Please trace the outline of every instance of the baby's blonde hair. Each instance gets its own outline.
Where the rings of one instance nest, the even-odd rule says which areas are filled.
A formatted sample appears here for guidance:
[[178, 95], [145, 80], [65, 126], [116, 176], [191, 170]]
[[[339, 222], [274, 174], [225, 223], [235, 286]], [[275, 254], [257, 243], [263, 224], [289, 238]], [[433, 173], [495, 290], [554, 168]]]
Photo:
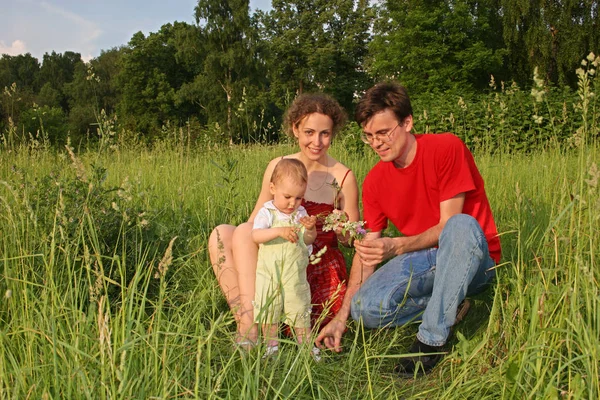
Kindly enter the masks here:
[[307, 172], [306, 168], [302, 162], [296, 159], [289, 158], [285, 158], [280, 160], [275, 167], [271, 176], [270, 183], [276, 184], [281, 181], [285, 177], [289, 177], [293, 179], [295, 183], [305, 185], [307, 184]]

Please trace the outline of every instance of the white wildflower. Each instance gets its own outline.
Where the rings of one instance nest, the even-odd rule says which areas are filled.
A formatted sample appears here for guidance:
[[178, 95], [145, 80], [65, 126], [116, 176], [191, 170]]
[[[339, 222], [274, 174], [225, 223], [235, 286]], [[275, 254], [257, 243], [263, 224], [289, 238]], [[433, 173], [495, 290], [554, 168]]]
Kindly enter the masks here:
[[492, 74], [490, 79], [489, 86], [489, 87], [493, 89], [494, 90], [496, 90], [497, 87], [494, 76]]

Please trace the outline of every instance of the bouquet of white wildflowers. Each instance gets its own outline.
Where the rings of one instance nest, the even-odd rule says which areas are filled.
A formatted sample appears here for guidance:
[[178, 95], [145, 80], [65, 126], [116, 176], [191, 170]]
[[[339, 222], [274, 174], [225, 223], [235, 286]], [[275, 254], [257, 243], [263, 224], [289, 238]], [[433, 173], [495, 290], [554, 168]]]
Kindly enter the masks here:
[[341, 234], [344, 236], [348, 235], [351, 240], [359, 240], [363, 239], [368, 231], [364, 227], [366, 221], [348, 221], [347, 215], [344, 213], [331, 213], [325, 217], [323, 225], [323, 231], [332, 231], [341, 228]]
[[[346, 213], [330, 213], [324, 218], [323, 231], [332, 231], [341, 228], [341, 233], [345, 238], [348, 233], [349, 239], [349, 243], [355, 239], [362, 240], [368, 231], [364, 227], [366, 221], [361, 221], [349, 222]], [[334, 189], [334, 209], [338, 209], [339, 203], [339, 196], [342, 188], [341, 187], [334, 178], [331, 184], [328, 184]]]

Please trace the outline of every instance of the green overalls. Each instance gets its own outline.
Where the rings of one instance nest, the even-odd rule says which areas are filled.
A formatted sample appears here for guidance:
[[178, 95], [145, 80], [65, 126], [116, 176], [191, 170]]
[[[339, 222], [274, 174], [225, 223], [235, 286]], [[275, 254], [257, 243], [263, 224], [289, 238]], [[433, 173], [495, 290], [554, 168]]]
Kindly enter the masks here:
[[[278, 324], [282, 321], [292, 327], [305, 328], [310, 328], [311, 296], [306, 274], [308, 263], [308, 250], [303, 238], [305, 228], [301, 227], [298, 233], [298, 243], [292, 243], [280, 237], [259, 246], [256, 276], [256, 284], [254, 306], [254, 318], [256, 323], [265, 324]], [[269, 209], [274, 221], [271, 227], [293, 226], [292, 221], [285, 221], [277, 219], [277, 211]], [[284, 315], [280, 314], [283, 307]]]

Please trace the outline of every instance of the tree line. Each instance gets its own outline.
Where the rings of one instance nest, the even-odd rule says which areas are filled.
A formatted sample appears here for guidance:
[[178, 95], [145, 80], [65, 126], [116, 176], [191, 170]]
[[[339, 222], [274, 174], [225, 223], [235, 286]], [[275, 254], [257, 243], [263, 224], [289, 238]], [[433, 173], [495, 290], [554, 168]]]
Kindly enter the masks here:
[[186, 126], [195, 132], [204, 132], [216, 141], [230, 142], [269, 141], [277, 139], [283, 111], [298, 93], [317, 90], [332, 94], [351, 114], [357, 97], [375, 81], [394, 78], [405, 85], [413, 97], [449, 92], [469, 94], [486, 91], [492, 75], [496, 82], [514, 82], [523, 87], [530, 86], [535, 67], [546, 84], [568, 90], [577, 87], [576, 70], [583, 56], [599, 49], [600, 39], [598, 0], [384, 0], [374, 4], [367, 0], [272, 0], [272, 10], [250, 12], [249, 0], [199, 0], [194, 10], [195, 23], [173, 22], [146, 36], [141, 32], [135, 33], [126, 45], [102, 51], [100, 55], [85, 64], [76, 52], [45, 53], [41, 62], [28, 54], [0, 57], [0, 86], [3, 90], [0, 111], [0, 132], [10, 131], [17, 136], [45, 134], [52, 145], [85, 138], [102, 117], [115, 118], [119, 129], [127, 130], [146, 140], [161, 136], [165, 125]]

